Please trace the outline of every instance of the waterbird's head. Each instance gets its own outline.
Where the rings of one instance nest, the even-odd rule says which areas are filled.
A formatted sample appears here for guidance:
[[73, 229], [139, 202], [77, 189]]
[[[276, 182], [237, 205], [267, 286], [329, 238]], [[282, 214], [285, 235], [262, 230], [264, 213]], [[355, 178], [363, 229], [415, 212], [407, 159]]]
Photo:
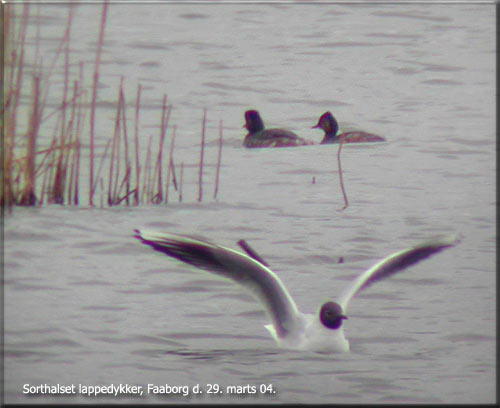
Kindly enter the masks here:
[[333, 115], [329, 112], [325, 112], [319, 119], [317, 124], [311, 128], [320, 128], [324, 130], [326, 134], [331, 134], [336, 135], [336, 134], [338, 130], [338, 124], [336, 120]]
[[348, 318], [344, 314], [341, 306], [334, 302], [330, 301], [324, 304], [323, 304], [321, 308], [319, 313], [319, 317], [321, 322], [326, 328], [334, 330], [340, 328], [342, 324], [342, 320], [346, 319]]
[[245, 124], [243, 127], [247, 128], [250, 133], [256, 132], [260, 131], [264, 129], [264, 125], [262, 120], [258, 111], [254, 110], [249, 110], [245, 112]]

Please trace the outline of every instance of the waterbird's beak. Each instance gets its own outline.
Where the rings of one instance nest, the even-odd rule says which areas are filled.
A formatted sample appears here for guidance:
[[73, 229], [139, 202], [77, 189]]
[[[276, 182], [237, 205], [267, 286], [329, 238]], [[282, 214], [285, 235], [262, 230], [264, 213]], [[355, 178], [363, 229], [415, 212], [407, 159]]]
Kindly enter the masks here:
[[321, 127], [319, 123], [312, 127], [313, 129], [316, 128], [320, 128]]

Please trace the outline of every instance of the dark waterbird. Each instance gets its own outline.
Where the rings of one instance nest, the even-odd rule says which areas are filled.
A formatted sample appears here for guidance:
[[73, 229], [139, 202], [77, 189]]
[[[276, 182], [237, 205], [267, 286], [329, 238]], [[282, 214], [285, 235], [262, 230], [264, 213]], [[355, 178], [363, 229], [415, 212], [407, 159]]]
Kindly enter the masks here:
[[313, 144], [313, 143], [302, 138], [290, 131], [283, 129], [276, 128], [270, 129], [265, 129], [263, 121], [260, 116], [259, 112], [255, 110], [249, 110], [245, 112], [245, 123], [244, 127], [248, 130], [248, 134], [245, 137], [243, 145], [248, 148], [282, 147], [288, 147], [308, 145]]
[[322, 128], [326, 134], [320, 144], [324, 144], [339, 143], [342, 139], [344, 143], [353, 143], [376, 142], [386, 141], [383, 137], [362, 131], [350, 131], [337, 135], [339, 127], [336, 118], [329, 112], [325, 112], [319, 119], [317, 124], [312, 128]]

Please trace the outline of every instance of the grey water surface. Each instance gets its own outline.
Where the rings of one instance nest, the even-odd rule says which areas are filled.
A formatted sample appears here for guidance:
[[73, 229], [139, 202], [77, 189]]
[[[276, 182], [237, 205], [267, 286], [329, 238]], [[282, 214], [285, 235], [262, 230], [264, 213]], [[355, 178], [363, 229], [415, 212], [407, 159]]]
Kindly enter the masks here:
[[[209, 125], [203, 201], [197, 202], [197, 167], [186, 165], [183, 202], [173, 193], [168, 205], [111, 208], [55, 206], [14, 209], [4, 220], [4, 293], [5, 403], [348, 403], [493, 403], [496, 399], [495, 5], [491, 4], [210, 4], [110, 4], [100, 76], [99, 100], [114, 105], [121, 75], [132, 106], [138, 82], [145, 86], [141, 141], [157, 134], [158, 110], [151, 107], [165, 92], [173, 106], [171, 121], [178, 126], [178, 154], [190, 155], [197, 164], [202, 109], [208, 108]], [[280, 350], [263, 327], [268, 321], [259, 303], [237, 286], [158, 254], [132, 237], [135, 228], [199, 235], [236, 250], [239, 239], [245, 239], [282, 279], [302, 311], [314, 313], [324, 300], [334, 299], [355, 276], [388, 254], [435, 235], [457, 234], [462, 237], [460, 244], [368, 289], [352, 301], [344, 330], [353, 350], [346, 355]], [[388, 142], [342, 147], [342, 169], [349, 206], [344, 210], [338, 175], [336, 145], [247, 150], [242, 147], [244, 110], [257, 108], [268, 126], [284, 126], [317, 143], [323, 135], [312, 127], [322, 113], [330, 109], [342, 124], [383, 135]], [[80, 53], [91, 76], [101, 5], [81, 4], [74, 7], [72, 47]], [[41, 49], [48, 59], [66, 22], [67, 6], [41, 5]], [[212, 199], [219, 119], [224, 121], [224, 144], [218, 197]], [[43, 385], [75, 386], [75, 393], [27, 395], [24, 388]], [[98, 111], [100, 139], [113, 130], [113, 111], [103, 103]], [[85, 396], [85, 386], [128, 386], [118, 395]], [[136, 395], [130, 386], [142, 387], [143, 395]], [[52, 83], [55, 96], [60, 85]]]

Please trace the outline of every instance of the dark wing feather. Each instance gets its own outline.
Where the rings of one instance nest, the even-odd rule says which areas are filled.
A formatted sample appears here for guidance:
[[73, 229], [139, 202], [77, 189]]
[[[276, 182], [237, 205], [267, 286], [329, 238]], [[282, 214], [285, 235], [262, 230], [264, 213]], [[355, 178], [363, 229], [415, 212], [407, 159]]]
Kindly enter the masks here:
[[340, 298], [339, 302], [343, 308], [345, 313], [350, 300], [359, 292], [365, 289], [374, 283], [380, 281], [397, 273], [445, 249], [455, 245], [460, 241], [455, 237], [443, 237], [427, 241], [415, 246], [395, 253], [385, 258], [363, 273], [346, 289]]
[[176, 259], [204, 270], [210, 271], [218, 275], [232, 280], [237, 283], [246, 287], [263, 302], [268, 313], [279, 336], [283, 336], [297, 324], [298, 312], [295, 303], [278, 277], [268, 268], [253, 258], [234, 250], [185, 236], [136, 230], [136, 237], [154, 249]]

